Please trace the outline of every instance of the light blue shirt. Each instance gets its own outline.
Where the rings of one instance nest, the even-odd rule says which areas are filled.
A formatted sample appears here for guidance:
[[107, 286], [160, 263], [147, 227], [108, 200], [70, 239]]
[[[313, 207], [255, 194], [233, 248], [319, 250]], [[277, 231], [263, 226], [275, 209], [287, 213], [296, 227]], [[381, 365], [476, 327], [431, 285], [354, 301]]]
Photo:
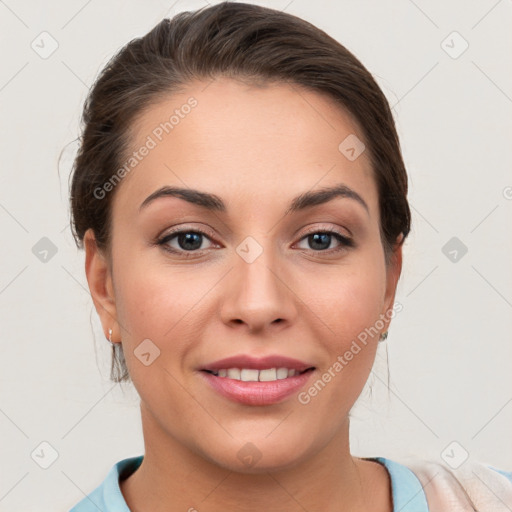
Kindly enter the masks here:
[[[143, 459], [143, 455], [127, 458], [118, 462], [112, 467], [104, 481], [95, 489], [68, 512], [130, 512], [120, 489], [119, 480], [126, 478], [138, 469]], [[390, 476], [392, 492], [393, 512], [429, 512], [426, 497], [421, 484], [417, 477], [409, 468], [395, 461], [382, 457], [365, 458], [377, 461], [385, 466]], [[490, 467], [505, 476], [512, 481], [512, 473]]]

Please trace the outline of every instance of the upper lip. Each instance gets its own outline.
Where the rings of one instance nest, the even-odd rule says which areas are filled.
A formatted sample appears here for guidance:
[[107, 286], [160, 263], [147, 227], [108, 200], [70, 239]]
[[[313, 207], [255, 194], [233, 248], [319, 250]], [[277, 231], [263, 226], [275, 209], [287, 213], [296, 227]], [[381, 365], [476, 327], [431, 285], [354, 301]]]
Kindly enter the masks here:
[[261, 358], [257, 358], [247, 355], [236, 355], [213, 362], [201, 368], [202, 370], [215, 371], [222, 369], [236, 368], [243, 369], [257, 369], [259, 370], [273, 368], [283, 368], [294, 369], [300, 372], [304, 371], [310, 368], [314, 368], [314, 366], [299, 360], [279, 355], [271, 355]]

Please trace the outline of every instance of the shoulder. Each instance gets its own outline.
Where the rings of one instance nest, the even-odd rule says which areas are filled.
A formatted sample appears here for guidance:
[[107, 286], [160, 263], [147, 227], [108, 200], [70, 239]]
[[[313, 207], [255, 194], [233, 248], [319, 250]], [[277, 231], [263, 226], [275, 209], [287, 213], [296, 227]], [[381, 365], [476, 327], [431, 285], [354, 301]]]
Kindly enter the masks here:
[[130, 512], [128, 507], [120, 490], [119, 481], [120, 478], [126, 478], [138, 468], [143, 460], [143, 455], [139, 456], [126, 458], [114, 464], [101, 484], [99, 485], [72, 508], [69, 512], [98, 512], [99, 509], [103, 512]]
[[496, 468], [483, 462], [468, 460], [457, 468], [452, 468], [446, 463], [425, 459], [409, 458], [402, 461], [402, 464], [409, 468], [418, 478], [425, 492], [430, 510], [434, 512], [448, 510], [452, 512], [461, 512], [477, 510], [483, 512], [510, 512], [512, 508], [512, 472]]

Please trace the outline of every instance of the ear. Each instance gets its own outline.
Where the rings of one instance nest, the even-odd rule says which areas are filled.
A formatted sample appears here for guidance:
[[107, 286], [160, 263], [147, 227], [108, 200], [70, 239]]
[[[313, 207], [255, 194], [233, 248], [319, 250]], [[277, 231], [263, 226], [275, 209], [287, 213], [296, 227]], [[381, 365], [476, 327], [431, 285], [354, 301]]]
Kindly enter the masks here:
[[119, 341], [120, 335], [117, 320], [117, 315], [114, 292], [111, 268], [106, 257], [98, 247], [95, 238], [94, 233], [92, 229], [88, 229], [84, 236], [84, 244], [86, 256], [85, 263], [85, 270], [90, 291], [95, 308], [100, 318], [102, 324], [106, 339], [108, 339], [109, 329], [112, 329], [112, 342]]
[[400, 234], [398, 238], [389, 263], [386, 273], [386, 290], [384, 300], [384, 308], [382, 312], [385, 315], [383, 319], [386, 325], [382, 332], [387, 331], [391, 320], [389, 310], [393, 311], [393, 307], [395, 299], [396, 290], [399, 278], [401, 274], [402, 266], [402, 244], [400, 243], [404, 234]]

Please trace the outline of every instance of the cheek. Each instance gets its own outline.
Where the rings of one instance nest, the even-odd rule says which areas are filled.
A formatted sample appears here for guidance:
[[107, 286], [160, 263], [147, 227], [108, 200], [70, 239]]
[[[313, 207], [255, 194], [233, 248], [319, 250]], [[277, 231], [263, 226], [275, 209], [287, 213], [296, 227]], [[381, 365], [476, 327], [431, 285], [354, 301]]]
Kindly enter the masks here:
[[312, 325], [319, 325], [318, 329], [311, 335], [323, 345], [324, 352], [327, 356], [319, 373], [319, 378], [325, 377], [329, 389], [315, 405], [326, 404], [341, 413], [350, 408], [362, 390], [372, 368], [378, 344], [378, 335], [375, 326], [380, 317], [384, 290], [382, 283], [384, 266], [380, 267], [374, 259], [372, 264], [338, 268], [335, 275], [321, 277], [318, 273], [314, 286], [302, 286], [302, 296], [308, 298], [306, 311], [309, 318], [305, 320], [308, 329]]
[[[209, 292], [219, 281], [217, 274], [198, 271], [192, 273], [191, 268], [181, 269], [152, 261], [124, 256], [118, 263], [118, 278], [119, 284], [116, 288], [117, 314], [124, 330], [122, 339], [130, 353], [125, 356], [129, 367], [128, 357], [133, 357], [133, 352], [144, 339], [154, 340], [160, 351], [160, 362], [170, 369], [184, 364], [186, 356], [201, 339], [200, 332], [208, 316], [204, 309], [208, 302], [206, 298]], [[137, 372], [138, 365], [132, 365]]]
[[310, 279], [301, 278], [299, 295], [303, 300], [305, 312], [312, 320], [318, 319], [316, 323], [323, 325], [323, 334], [330, 339], [334, 349], [343, 350], [345, 345], [367, 328], [374, 324], [379, 317], [383, 301], [384, 290], [383, 285], [384, 278], [378, 265], [367, 265], [338, 267], [333, 272], [325, 273], [316, 272]]
[[[359, 275], [345, 276], [343, 280], [337, 284], [331, 284], [326, 294], [317, 298], [318, 304], [315, 308], [315, 314], [310, 316], [312, 320], [319, 315], [324, 325], [314, 336], [323, 346], [325, 355], [317, 377], [325, 383], [313, 385], [319, 391], [309, 388], [313, 396], [317, 396], [311, 406], [321, 417], [323, 408], [330, 409], [339, 420], [350, 409], [359, 396], [372, 369], [378, 344], [378, 333], [372, 329], [380, 315], [381, 296], [379, 288], [369, 273]], [[327, 392], [323, 391], [325, 385]]]
[[124, 357], [132, 381], [143, 401], [151, 405], [151, 409], [160, 410], [162, 402], [166, 404], [169, 414], [177, 414], [185, 407], [188, 397], [179, 384], [182, 380], [181, 375], [182, 368], [192, 348], [188, 341], [192, 338], [201, 339], [192, 332], [195, 328], [192, 320], [194, 304], [199, 300], [190, 290], [190, 280], [186, 284], [170, 272], [151, 273], [148, 268], [140, 272], [133, 265], [119, 290], [121, 306], [118, 310], [119, 319], [126, 330], [122, 337]]

